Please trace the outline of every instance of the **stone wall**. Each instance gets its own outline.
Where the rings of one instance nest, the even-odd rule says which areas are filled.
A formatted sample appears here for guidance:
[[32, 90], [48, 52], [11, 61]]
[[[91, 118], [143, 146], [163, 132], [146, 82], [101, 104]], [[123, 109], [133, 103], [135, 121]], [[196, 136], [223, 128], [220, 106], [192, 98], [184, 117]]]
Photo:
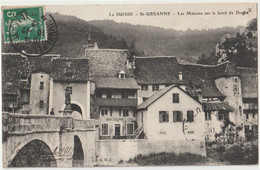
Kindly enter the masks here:
[[[84, 161], [83, 166], [93, 166], [95, 159], [95, 135], [94, 120], [84, 120], [74, 119], [70, 117], [64, 117], [45, 115], [26, 115], [18, 114], [2, 113], [3, 127], [3, 167], [7, 167], [13, 160], [18, 153], [28, 144], [36, 140], [44, 143], [48, 146], [54, 157], [58, 167], [71, 167], [72, 165], [74, 150], [75, 143], [74, 139], [76, 135], [79, 139], [83, 149], [84, 157]], [[33, 159], [34, 156], [38, 152], [27, 150], [29, 152], [22, 156], [31, 155]]]
[[148, 155], [152, 153], [169, 152], [179, 153], [183, 153], [187, 152], [196, 154], [206, 156], [206, 150], [204, 144], [202, 146], [199, 141], [174, 140], [164, 140], [166, 141], [158, 140], [135, 139], [130, 139], [128, 140], [97, 140], [95, 143], [96, 157], [95, 159], [96, 165], [117, 165], [120, 160], [127, 161], [132, 158], [140, 154], [144, 155]]

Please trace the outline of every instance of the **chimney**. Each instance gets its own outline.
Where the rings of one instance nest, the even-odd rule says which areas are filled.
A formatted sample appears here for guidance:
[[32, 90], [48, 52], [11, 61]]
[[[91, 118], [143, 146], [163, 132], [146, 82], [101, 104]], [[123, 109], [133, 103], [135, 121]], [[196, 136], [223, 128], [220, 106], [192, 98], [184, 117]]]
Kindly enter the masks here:
[[201, 89], [197, 89], [196, 91], [198, 98], [199, 101], [202, 102], [202, 90]]
[[183, 78], [182, 72], [179, 72], [178, 76], [179, 80], [181, 80], [182, 82]]

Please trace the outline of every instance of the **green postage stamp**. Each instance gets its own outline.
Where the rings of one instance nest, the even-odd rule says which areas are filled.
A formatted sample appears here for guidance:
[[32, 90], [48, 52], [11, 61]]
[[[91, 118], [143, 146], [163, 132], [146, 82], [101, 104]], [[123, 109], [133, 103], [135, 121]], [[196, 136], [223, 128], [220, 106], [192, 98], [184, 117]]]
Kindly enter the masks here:
[[40, 41], [47, 40], [46, 30], [46, 26], [44, 14], [44, 9], [41, 5], [41, 7], [31, 7], [21, 8], [3, 9], [4, 32], [4, 37], [5, 43], [10, 43]]

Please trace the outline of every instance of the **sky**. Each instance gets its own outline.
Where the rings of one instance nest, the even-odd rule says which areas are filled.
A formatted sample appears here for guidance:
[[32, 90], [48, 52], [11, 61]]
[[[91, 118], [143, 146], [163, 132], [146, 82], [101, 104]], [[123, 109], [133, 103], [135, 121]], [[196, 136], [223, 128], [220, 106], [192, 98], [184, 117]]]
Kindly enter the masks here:
[[[75, 16], [79, 18], [87, 21], [94, 20], [105, 20], [105, 19], [128, 23], [136, 25], [136, 24], [154, 26], [176, 29], [177, 30], [198, 29], [202, 29], [217, 28], [227, 26], [234, 26], [234, 27], [239, 25], [246, 26], [247, 22], [253, 18], [256, 18], [257, 14], [256, 7], [257, 7], [255, 3], [224, 3], [206, 4], [204, 3], [198, 4], [182, 3], [184, 4], [176, 3], [174, 4], [122, 4], [113, 4], [115, 5], [110, 4], [102, 5], [103, 4], [93, 5], [69, 5], [65, 6], [55, 5], [47, 5], [45, 9], [47, 13], [48, 12], [57, 12], [61, 14]], [[170, 16], [140, 16], [140, 12], [146, 13], [147, 12], [170, 12]], [[134, 16], [112, 16], [108, 14], [113, 14], [120, 13], [123, 12], [132, 12]], [[203, 15], [187, 15], [187, 12], [202, 12]], [[249, 12], [248, 14], [242, 15], [242, 11]], [[209, 15], [205, 15], [205, 11], [209, 13]], [[178, 13], [184, 13], [184, 15], [178, 15]], [[224, 13], [221, 16], [218, 12]], [[228, 13], [231, 11], [233, 14]], [[214, 11], [215, 15], [212, 15]]]

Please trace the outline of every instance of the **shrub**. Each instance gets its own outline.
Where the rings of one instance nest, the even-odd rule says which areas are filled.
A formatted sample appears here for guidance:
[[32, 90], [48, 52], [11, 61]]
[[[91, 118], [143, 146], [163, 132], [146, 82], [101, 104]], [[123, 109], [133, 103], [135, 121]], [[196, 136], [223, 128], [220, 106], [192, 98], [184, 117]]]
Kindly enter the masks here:
[[121, 160], [117, 163], [120, 164], [124, 163], [123, 162], [123, 160]]
[[220, 153], [224, 153], [226, 149], [224, 146], [221, 145], [219, 146], [215, 149], [216, 151], [216, 152]]
[[131, 160], [131, 159], [127, 162], [132, 162], [142, 166], [153, 165], [189, 165], [202, 164], [208, 161], [208, 160], [206, 157], [194, 154], [188, 153], [181, 153], [177, 155], [178, 154], [172, 153], [167, 153], [163, 152], [161, 153], [155, 153], [148, 155], [145, 156], [141, 155], [136, 156], [135, 158]]
[[232, 164], [238, 165], [247, 164], [258, 164], [258, 144], [256, 143], [247, 143], [243, 144], [235, 144], [227, 148], [225, 154], [225, 159], [231, 163]]

